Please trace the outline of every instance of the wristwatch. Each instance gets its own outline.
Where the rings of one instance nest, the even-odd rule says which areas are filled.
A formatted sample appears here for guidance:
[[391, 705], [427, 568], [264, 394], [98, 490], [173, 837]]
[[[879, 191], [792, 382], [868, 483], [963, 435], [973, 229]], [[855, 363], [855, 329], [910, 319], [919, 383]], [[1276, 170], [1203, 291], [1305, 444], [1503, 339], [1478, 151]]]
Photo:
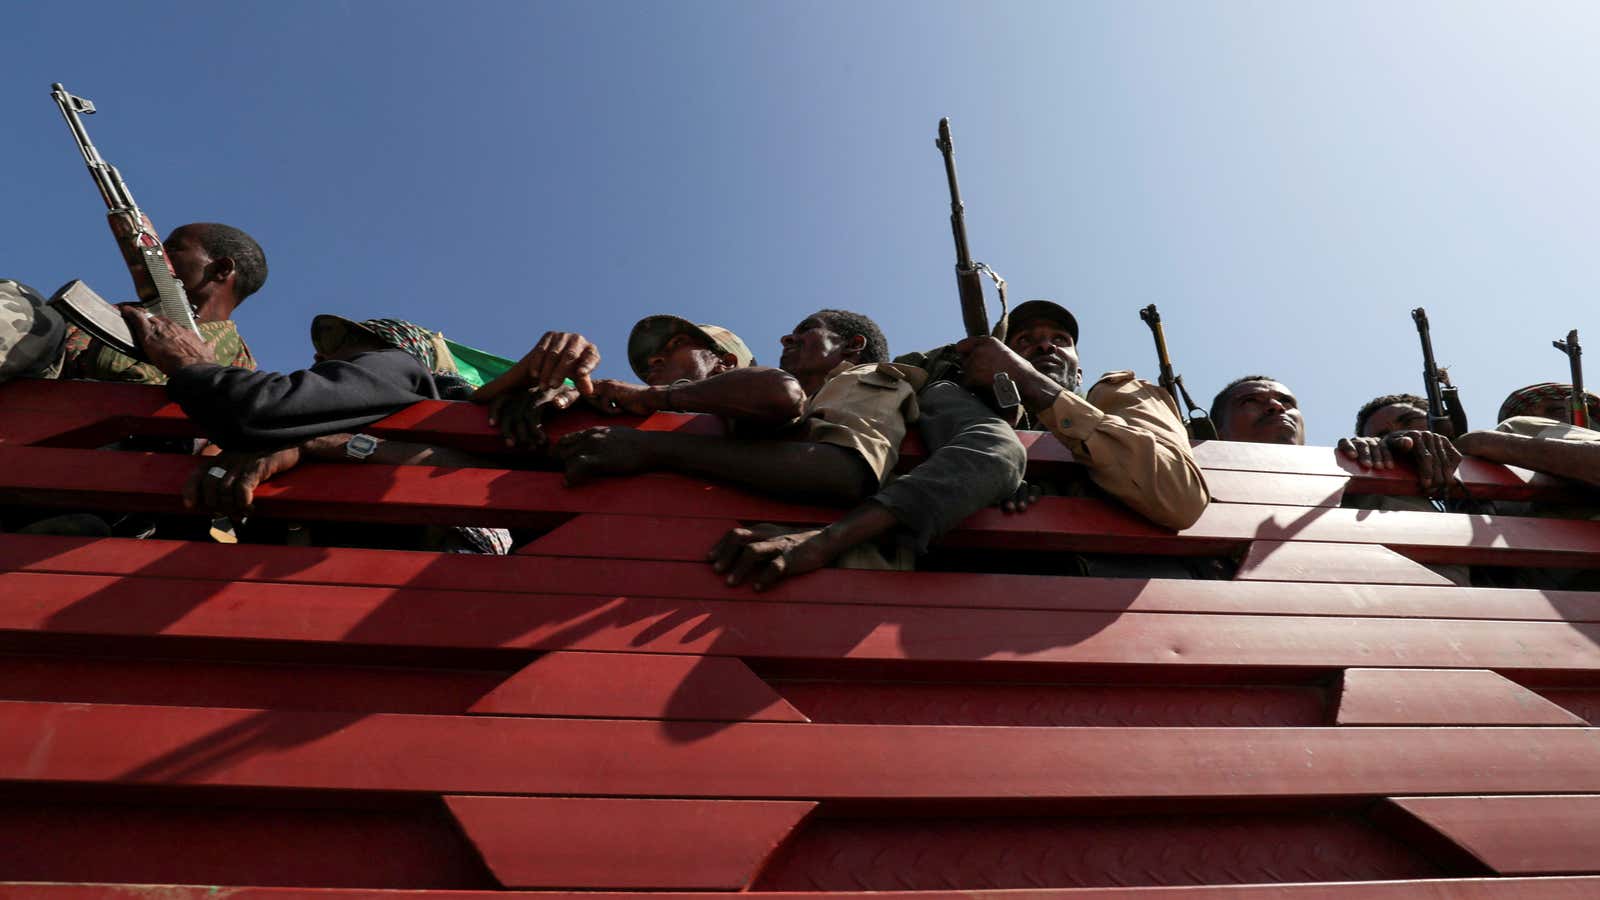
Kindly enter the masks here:
[[347, 457], [357, 460], [364, 460], [371, 456], [377, 448], [379, 443], [378, 439], [370, 435], [362, 433], [353, 435], [347, 442], [345, 450]]

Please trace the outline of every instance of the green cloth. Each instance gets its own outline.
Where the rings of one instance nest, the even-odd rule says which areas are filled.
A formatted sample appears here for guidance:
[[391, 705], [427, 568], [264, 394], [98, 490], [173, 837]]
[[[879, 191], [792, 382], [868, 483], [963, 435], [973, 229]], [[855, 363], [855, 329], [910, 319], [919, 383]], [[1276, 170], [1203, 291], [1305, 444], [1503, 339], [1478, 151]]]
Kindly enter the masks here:
[[446, 344], [457, 364], [457, 372], [475, 387], [480, 387], [507, 371], [514, 365], [514, 361], [502, 358], [478, 349], [445, 338]]

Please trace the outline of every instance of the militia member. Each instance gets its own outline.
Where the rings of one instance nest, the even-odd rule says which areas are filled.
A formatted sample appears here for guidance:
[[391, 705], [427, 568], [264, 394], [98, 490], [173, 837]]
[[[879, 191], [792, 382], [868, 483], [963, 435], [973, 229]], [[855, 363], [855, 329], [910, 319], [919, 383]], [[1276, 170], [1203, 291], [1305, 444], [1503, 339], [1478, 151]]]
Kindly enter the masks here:
[[[869, 317], [856, 313], [828, 308], [805, 318], [782, 341], [779, 370], [747, 365], [693, 369], [668, 365], [669, 359], [683, 350], [668, 347], [679, 334], [697, 337], [684, 321], [652, 317], [639, 323], [630, 339], [630, 361], [642, 376], [661, 383], [647, 386], [595, 381], [590, 394], [602, 410], [640, 414], [663, 409], [717, 414], [732, 424], [733, 436], [720, 437], [608, 427], [592, 428], [565, 436], [553, 448], [573, 485], [597, 476], [673, 471], [731, 481], [758, 491], [826, 503], [852, 504], [876, 491], [892, 471], [908, 424], [917, 418], [916, 390], [923, 376], [919, 369], [887, 363], [888, 347], [880, 329]], [[708, 375], [696, 382], [688, 379], [701, 371]]]
[[[1020, 393], [1025, 420], [1053, 433], [1084, 467], [1093, 491], [1114, 497], [1159, 524], [1180, 529], [1193, 523], [1210, 500], [1202, 474], [1194, 461], [1174, 401], [1157, 388], [1124, 371], [1106, 374], [1083, 399], [1072, 391], [1082, 381], [1077, 353], [1078, 323], [1068, 310], [1048, 300], [1021, 303], [1013, 313], [1006, 344], [992, 338], [970, 338], [948, 349], [902, 357], [900, 362], [921, 362], [939, 377], [920, 392], [923, 434], [932, 452], [927, 460], [828, 527], [781, 534], [753, 529], [734, 529], [710, 552], [711, 563], [735, 585], [749, 580], [759, 591], [780, 579], [823, 567], [847, 550], [899, 530], [917, 550], [979, 509], [1009, 499], [1023, 507], [1030, 497], [1017, 494], [1027, 457], [1011, 426], [977, 396], [991, 390], [998, 374], [1008, 375]], [[1090, 490], [1082, 481], [1066, 486], [1071, 493]]]

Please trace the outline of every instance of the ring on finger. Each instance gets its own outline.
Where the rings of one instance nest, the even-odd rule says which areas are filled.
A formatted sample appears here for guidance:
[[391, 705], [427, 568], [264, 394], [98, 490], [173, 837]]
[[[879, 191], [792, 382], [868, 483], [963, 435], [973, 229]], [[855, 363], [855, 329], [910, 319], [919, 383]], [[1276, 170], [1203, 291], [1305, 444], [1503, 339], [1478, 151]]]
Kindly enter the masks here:
[[220, 479], [224, 478], [228, 474], [226, 469], [220, 466], [213, 466], [208, 469], [206, 474], [210, 477]]

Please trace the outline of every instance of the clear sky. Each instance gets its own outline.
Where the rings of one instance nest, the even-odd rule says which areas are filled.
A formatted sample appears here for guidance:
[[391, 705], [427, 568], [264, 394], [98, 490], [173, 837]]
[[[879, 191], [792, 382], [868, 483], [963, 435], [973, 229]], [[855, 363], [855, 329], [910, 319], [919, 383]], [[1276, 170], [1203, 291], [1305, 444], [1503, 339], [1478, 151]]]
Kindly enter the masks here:
[[1159, 303], [1179, 370], [1202, 401], [1238, 374], [1272, 373], [1299, 393], [1314, 444], [1348, 434], [1356, 407], [1376, 394], [1421, 389], [1420, 360], [1409, 308], [1429, 309], [1438, 357], [1461, 384], [1474, 425], [1487, 426], [1509, 388], [1568, 375], [1550, 341], [1576, 326], [1600, 349], [1595, 252], [1600, 145], [1600, 7], [1590, 3], [1249, 2], [825, 3], [277, 2], [7, 4], [0, 83], [5, 244], [0, 273], [48, 291], [77, 276], [118, 300], [132, 295], [95, 192], [47, 92], [54, 80], [98, 103], [89, 131], [160, 228], [213, 219], [246, 228], [266, 247], [271, 277], [236, 317], [263, 366], [285, 370], [309, 363], [308, 320], [319, 312], [408, 318], [504, 356], [520, 355], [547, 328], [582, 330], [603, 348], [602, 376], [629, 377], [623, 339], [637, 317], [665, 311], [734, 328], [765, 362], [776, 362], [777, 336], [817, 307], [857, 308], [880, 321], [897, 353], [959, 338], [946, 188], [933, 138], [938, 117], [952, 116], [974, 255], [1007, 276], [1015, 299], [1051, 296], [1077, 312], [1088, 373], [1124, 368], [1155, 378], [1154, 351], [1136, 310]]

